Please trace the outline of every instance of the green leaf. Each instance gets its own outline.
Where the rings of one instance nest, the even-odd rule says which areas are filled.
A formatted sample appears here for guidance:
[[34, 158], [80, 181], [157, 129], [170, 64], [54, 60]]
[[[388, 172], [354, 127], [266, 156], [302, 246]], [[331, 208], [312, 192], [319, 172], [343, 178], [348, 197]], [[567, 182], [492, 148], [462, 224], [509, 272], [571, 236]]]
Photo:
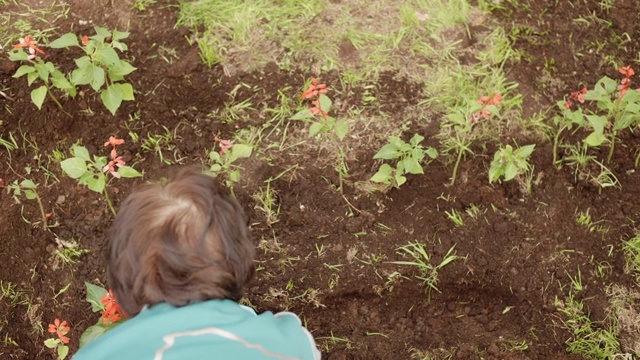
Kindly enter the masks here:
[[433, 159], [437, 158], [439, 154], [437, 149], [432, 147], [428, 147], [430, 148], [427, 148], [426, 153], [431, 159]]
[[508, 181], [513, 179], [517, 174], [518, 176], [518, 169], [513, 162], [508, 162], [510, 163], [507, 163], [505, 168], [504, 171], [504, 177], [505, 181]]
[[414, 135], [410, 140], [410, 144], [414, 146], [414, 147], [421, 143], [424, 138], [424, 137], [418, 134], [414, 134]]
[[309, 136], [312, 137], [316, 135], [321, 131], [324, 131], [324, 126], [322, 123], [318, 122], [315, 122], [310, 126], [309, 131]]
[[52, 73], [51, 80], [52, 83], [56, 88], [70, 92], [74, 87], [65, 77], [60, 71], [57, 70]]
[[28, 190], [24, 190], [24, 195], [28, 200], [32, 200], [37, 198], [37, 195], [35, 191], [30, 189], [26, 189]]
[[29, 54], [28, 54], [24, 51], [20, 49], [18, 49], [9, 52], [9, 59], [12, 61], [25, 61], [29, 60]]
[[102, 325], [99, 320], [98, 324], [88, 327], [82, 334], [80, 340], [80, 348], [85, 346], [105, 333], [107, 329], [106, 326]]
[[37, 70], [36, 72], [28, 73], [27, 76], [28, 85], [30, 86], [38, 77], [38, 75]]
[[17, 78], [29, 73], [36, 71], [36, 70], [33, 66], [27, 65], [22, 65], [17, 69], [15, 74], [12, 76], [15, 78]]
[[79, 85], [85, 85], [90, 84], [93, 80], [93, 72], [94, 66], [90, 62], [88, 65], [82, 66], [78, 66], [78, 68], [72, 71], [70, 79], [72, 84]]
[[315, 117], [314, 116], [310, 109], [305, 109], [298, 112], [292, 117], [291, 116], [291, 120], [303, 120], [307, 119]]
[[413, 174], [422, 174], [424, 173], [422, 167], [418, 161], [412, 157], [407, 157], [403, 159], [403, 160], [405, 172]]
[[61, 162], [61, 166], [63, 171], [69, 176], [74, 179], [77, 179], [87, 172], [87, 168], [86, 164], [84, 160], [78, 157], [72, 157]]
[[251, 156], [252, 152], [252, 146], [244, 144], [233, 144], [231, 150], [231, 157], [230, 155], [231, 162], [235, 161], [236, 159], [243, 158], [247, 158]]
[[114, 29], [113, 34], [112, 40], [113, 42], [118, 41], [124, 39], [126, 39], [130, 34], [129, 32], [119, 31], [116, 29]]
[[73, 46], [79, 46], [79, 43], [77, 38], [75, 34], [71, 33], [67, 33], [47, 45], [51, 48], [67, 48]]
[[88, 151], [84, 146], [76, 145], [71, 148], [71, 151], [74, 156], [79, 158], [85, 161], [90, 161], [90, 156]]
[[373, 159], [384, 159], [386, 160], [395, 159], [399, 158], [402, 154], [398, 149], [397, 147], [392, 144], [388, 144], [384, 146], [374, 155]]
[[47, 93], [47, 88], [44, 84], [38, 88], [31, 91], [31, 98], [32, 102], [36, 105], [39, 110], [42, 106]]
[[391, 176], [393, 169], [390, 165], [386, 164], [382, 164], [379, 169], [377, 173], [373, 175], [370, 179], [370, 181], [379, 183], [390, 184], [391, 182], [392, 176]]
[[61, 341], [62, 340], [56, 339], [51, 338], [44, 341], [44, 345], [48, 348], [54, 349]]
[[109, 68], [114, 66], [118, 66], [120, 62], [119, 57], [117, 53], [114, 49], [110, 47], [105, 45], [106, 46], [100, 46], [95, 55], [94, 56], [94, 61], [99, 64], [102, 64]]
[[20, 186], [21, 188], [32, 189], [36, 189], [37, 187], [37, 186], [33, 181], [28, 179], [23, 179], [25, 180], [21, 181]]
[[57, 350], [58, 356], [58, 360], [64, 360], [67, 356], [69, 352], [69, 350], [68, 346], [64, 345], [66, 346], [59, 346]]
[[600, 133], [594, 131], [584, 139], [584, 142], [589, 146], [593, 147], [597, 147], [601, 145], [604, 142], [605, 138], [604, 134]]
[[133, 88], [131, 84], [129, 83], [115, 83], [111, 85], [121, 92], [123, 101], [131, 101], [135, 100], [134, 95]]
[[121, 79], [125, 76], [131, 73], [137, 69], [124, 60], [120, 60], [118, 64], [113, 66], [109, 70], [109, 74], [110, 78], [114, 81], [117, 81]]
[[92, 74], [92, 78], [90, 82], [90, 85], [95, 91], [99, 91], [101, 87], [105, 84], [105, 70], [98, 66], [94, 66], [93, 69]]
[[110, 37], [111, 36], [111, 32], [105, 28], [103, 27], [98, 26], [94, 26], [94, 30], [96, 31], [96, 36], [104, 38]]
[[340, 140], [343, 140], [349, 132], [349, 126], [347, 121], [345, 120], [339, 120], [335, 123], [334, 127], [334, 131]]
[[406, 177], [401, 175], [398, 173], [396, 173], [395, 180], [398, 188], [406, 182]]
[[88, 180], [87, 185], [89, 189], [93, 191], [98, 193], [102, 193], [104, 191], [106, 184], [105, 176], [101, 173], [98, 177], [92, 177], [92, 178]]
[[123, 95], [117, 87], [111, 86], [104, 90], [101, 94], [101, 99], [106, 108], [114, 115], [121, 104], [123, 99]]
[[522, 146], [515, 151], [515, 155], [518, 157], [525, 159], [529, 157], [531, 155], [534, 150], [535, 146], [535, 144], [531, 144], [531, 145]]
[[119, 168], [117, 172], [124, 178], [131, 178], [140, 177], [143, 175], [135, 169], [129, 166], [123, 166]]
[[319, 99], [320, 109], [325, 112], [329, 112], [331, 108], [332, 104], [332, 102], [330, 98], [324, 94], [320, 94], [319, 97]]
[[95, 312], [101, 311], [105, 309], [104, 305], [102, 304], [101, 299], [108, 294], [106, 289], [102, 287], [85, 281], [85, 285], [87, 293], [86, 297], [86, 301], [90, 303], [92, 307], [92, 311]]

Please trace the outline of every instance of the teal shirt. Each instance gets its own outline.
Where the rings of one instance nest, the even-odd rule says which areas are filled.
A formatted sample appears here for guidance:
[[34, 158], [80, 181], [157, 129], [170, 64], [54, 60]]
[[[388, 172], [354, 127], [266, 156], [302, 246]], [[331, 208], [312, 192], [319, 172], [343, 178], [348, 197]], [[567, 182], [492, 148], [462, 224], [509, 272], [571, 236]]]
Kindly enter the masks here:
[[182, 360], [201, 359], [248, 360], [279, 359], [320, 360], [320, 354], [310, 333], [301, 325], [301, 321], [295, 314], [287, 312], [276, 313], [266, 312], [258, 315], [251, 309], [229, 300], [210, 300], [181, 307], [174, 307], [165, 303], [158, 304], [144, 311], [111, 330], [82, 348], [73, 356], [72, 360]]

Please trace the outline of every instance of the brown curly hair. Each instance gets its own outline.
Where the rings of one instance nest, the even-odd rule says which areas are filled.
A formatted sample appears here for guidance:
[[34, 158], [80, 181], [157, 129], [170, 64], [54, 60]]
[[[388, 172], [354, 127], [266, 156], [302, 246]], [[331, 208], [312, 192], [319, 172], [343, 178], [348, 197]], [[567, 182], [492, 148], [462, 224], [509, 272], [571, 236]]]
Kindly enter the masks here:
[[243, 285], [252, 278], [254, 270], [254, 249], [241, 207], [232, 195], [213, 178], [194, 168], [183, 168], [164, 182], [146, 184], [131, 194], [122, 204], [109, 233], [108, 254], [108, 283], [115, 295], [118, 303], [127, 315], [133, 316], [139, 313], [144, 306], [165, 302], [179, 307], [193, 302], [214, 299], [240, 299]]

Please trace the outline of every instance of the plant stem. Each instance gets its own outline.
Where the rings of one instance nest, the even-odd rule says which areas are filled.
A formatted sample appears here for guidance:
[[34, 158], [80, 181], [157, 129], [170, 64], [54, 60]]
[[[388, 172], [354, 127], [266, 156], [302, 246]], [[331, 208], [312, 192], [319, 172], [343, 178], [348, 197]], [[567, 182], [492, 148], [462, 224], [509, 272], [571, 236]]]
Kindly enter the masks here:
[[71, 117], [71, 114], [70, 114], [64, 110], [61, 104], [53, 94], [50, 89], [48, 85], [47, 87], [47, 93], [51, 99], [55, 102], [57, 106], [62, 112]]
[[558, 131], [554, 137], [553, 154], [553, 165], [556, 166], [558, 161], [557, 160], [557, 155], [558, 157], [557, 150], [559, 141], [559, 137], [563, 130], [566, 129], [566, 125], [563, 125]]
[[115, 208], [114, 208], [112, 203], [108, 194], [108, 191], [106, 187], [105, 188], [103, 192], [108, 205], [113, 215], [115, 216], [116, 214]]
[[453, 186], [455, 183], [456, 178], [457, 174], [458, 167], [460, 163], [464, 149], [459, 149], [456, 162], [454, 166], [453, 172], [451, 180], [450, 186]]
[[614, 152], [616, 135], [616, 131], [613, 131], [612, 136], [610, 149], [608, 154], [607, 163], [610, 163], [611, 160]]
[[37, 201], [39, 206], [42, 219], [43, 229], [46, 230], [47, 228], [47, 220], [46, 213], [45, 213], [41, 199], [36, 191], [34, 190], [35, 197]]

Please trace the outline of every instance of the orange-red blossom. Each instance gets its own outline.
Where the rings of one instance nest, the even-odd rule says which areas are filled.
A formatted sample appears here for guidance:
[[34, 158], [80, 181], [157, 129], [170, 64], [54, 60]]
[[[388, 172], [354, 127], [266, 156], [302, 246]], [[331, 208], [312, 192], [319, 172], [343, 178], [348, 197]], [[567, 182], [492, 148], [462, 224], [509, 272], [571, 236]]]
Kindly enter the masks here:
[[104, 324], [110, 324], [118, 321], [122, 319], [126, 318], [121, 308], [117, 303], [114, 295], [112, 291], [113, 290], [109, 290], [106, 295], [101, 298], [101, 302], [105, 308], [101, 313], [101, 319]]
[[14, 49], [24, 48], [28, 48], [28, 51], [30, 55], [28, 57], [29, 60], [34, 59], [37, 55], [36, 53], [42, 54], [46, 53], [44, 51], [37, 47], [37, 42], [32, 37], [27, 35], [23, 38], [19, 38], [19, 44], [12, 45]]
[[631, 82], [630, 78], [635, 75], [635, 73], [633, 69], [632, 69], [630, 65], [619, 68], [619, 72], [625, 76], [625, 78], [621, 79], [620, 84], [617, 89], [620, 91], [620, 98], [622, 98], [623, 97], [630, 86]]
[[121, 176], [117, 171], [116, 167], [121, 167], [125, 165], [125, 163], [121, 156], [118, 156], [116, 149], [116, 146], [124, 143], [124, 139], [119, 139], [113, 136], [110, 136], [107, 142], [104, 143], [104, 147], [112, 146], [110, 154], [111, 159], [108, 164], [103, 167], [102, 172], [110, 172], [112, 176], [116, 178], [120, 178]]
[[220, 139], [217, 135], [214, 134], [214, 141], [219, 143], [220, 147], [220, 152], [219, 150], [220, 155], [224, 155], [226, 151], [227, 150], [231, 149], [233, 145], [231, 140], [224, 140]]
[[496, 92], [492, 97], [487, 96], [483, 96], [477, 100], [478, 104], [482, 105], [482, 107], [477, 113], [473, 114], [473, 119], [476, 123], [481, 117], [488, 121], [492, 113], [490, 109], [486, 109], [486, 106], [493, 105], [498, 106], [502, 99], [502, 95]]
[[65, 320], [61, 322], [58, 318], [56, 318], [53, 324], [49, 324], [48, 332], [57, 334], [58, 338], [65, 344], [68, 344], [70, 340], [69, 337], [65, 336], [70, 330], [70, 326], [67, 326], [67, 321]]

